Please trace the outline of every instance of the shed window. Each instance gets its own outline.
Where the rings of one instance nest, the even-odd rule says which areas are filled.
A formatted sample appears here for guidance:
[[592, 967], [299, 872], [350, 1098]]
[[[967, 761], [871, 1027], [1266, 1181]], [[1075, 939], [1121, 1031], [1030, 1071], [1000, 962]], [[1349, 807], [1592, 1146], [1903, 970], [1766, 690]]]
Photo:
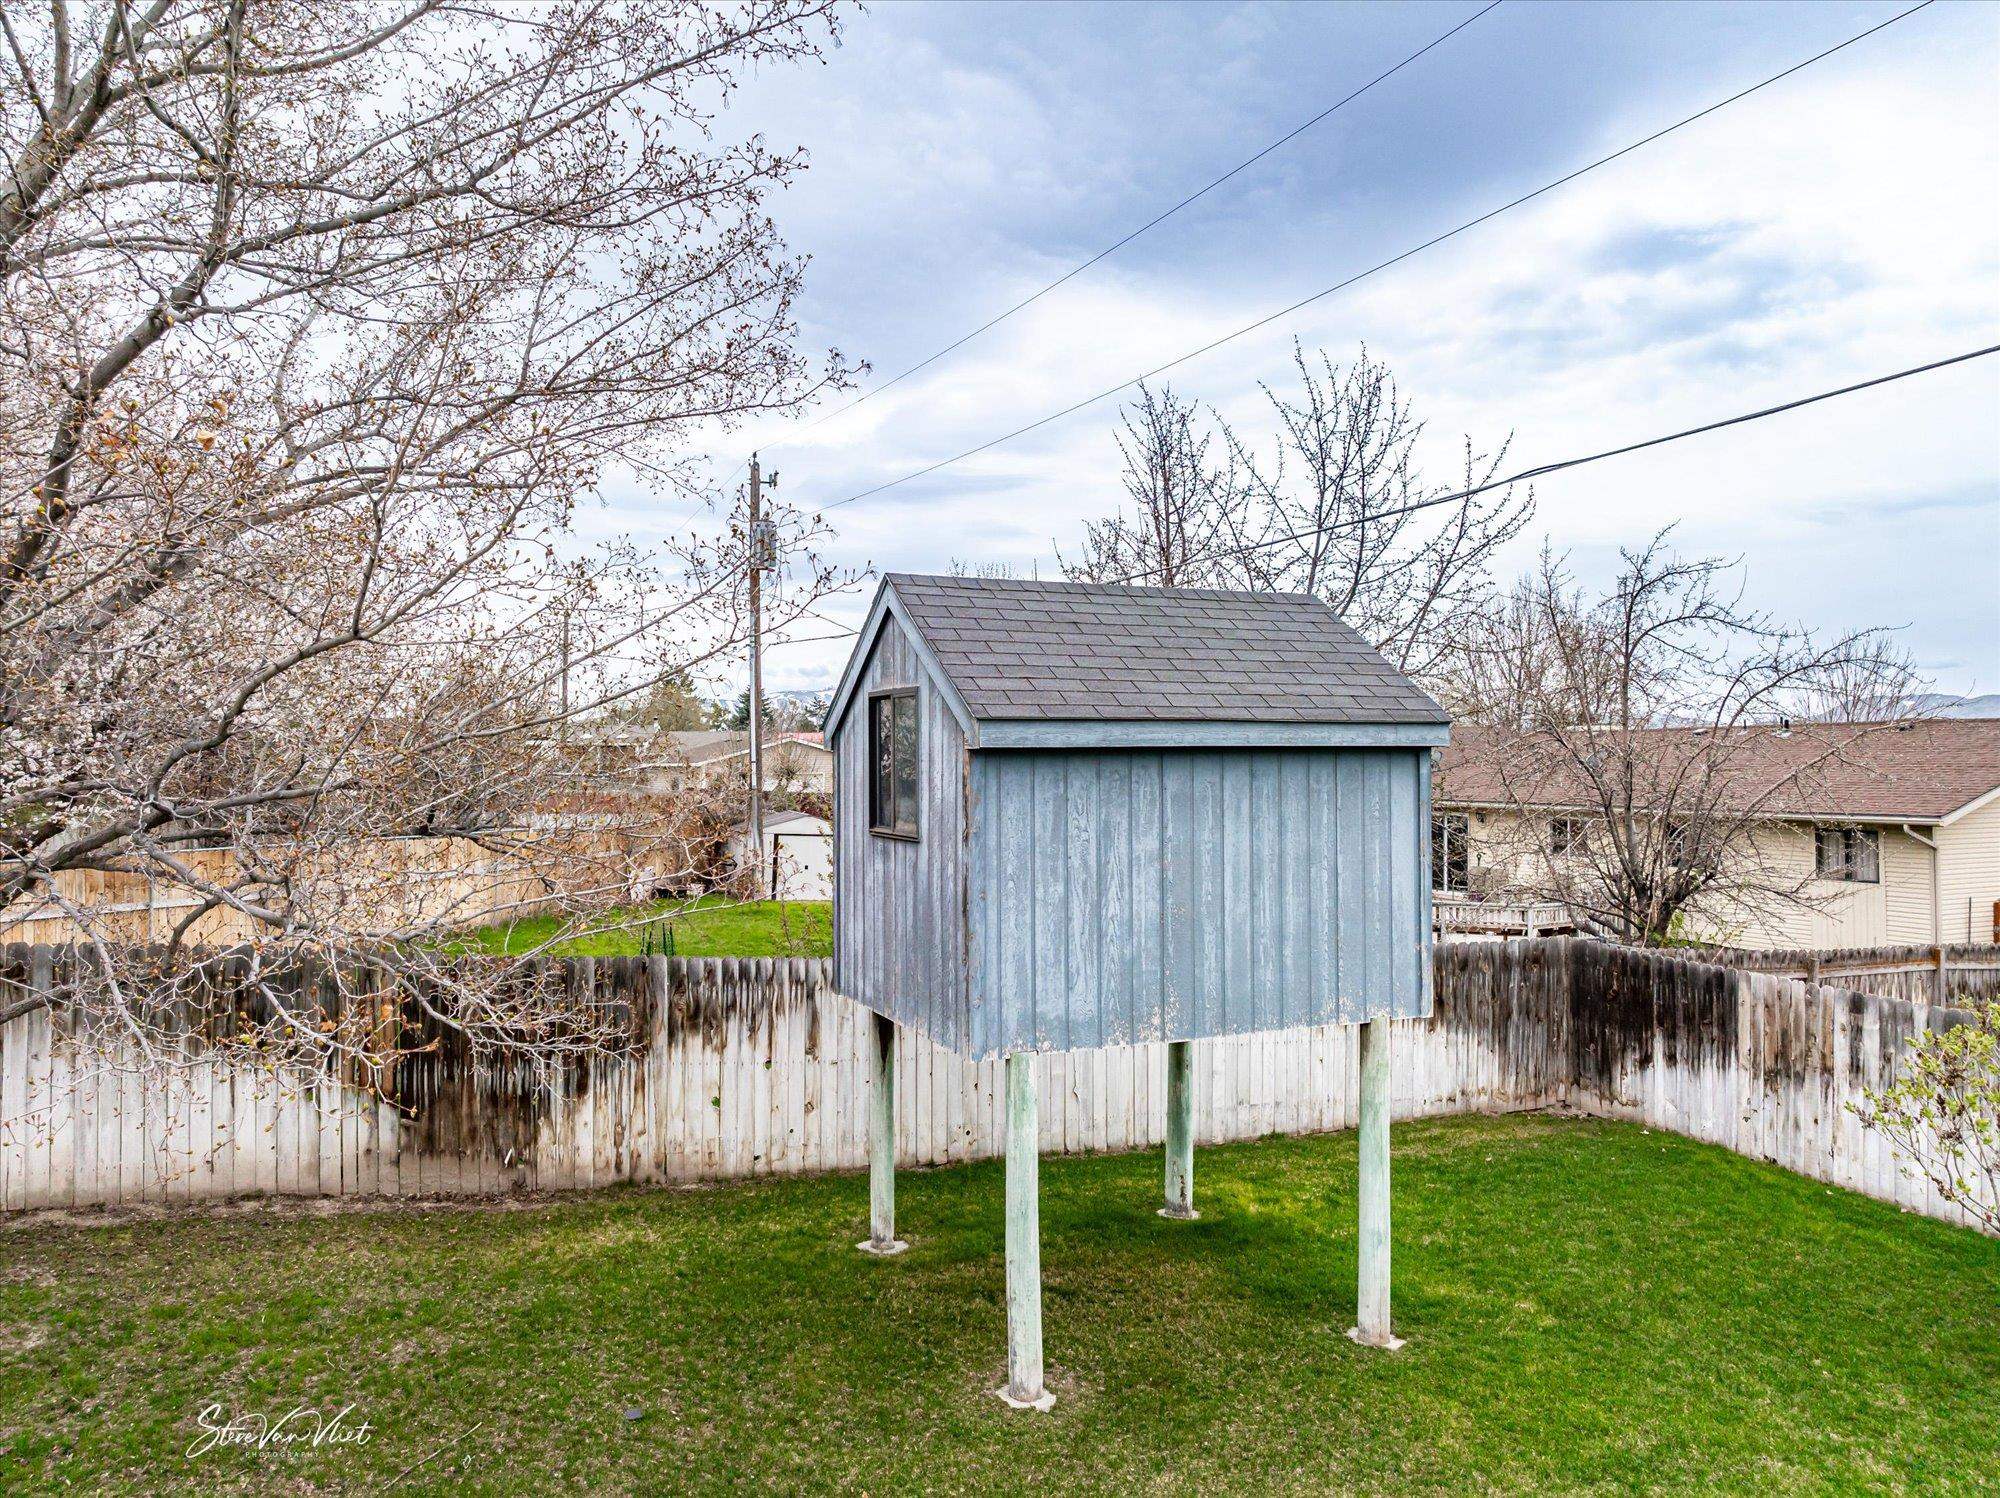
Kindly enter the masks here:
[[1880, 882], [1879, 833], [1870, 829], [1821, 827], [1815, 829], [1815, 863], [1817, 875], [1823, 879], [1872, 884]]
[[917, 702], [914, 688], [875, 694], [870, 699], [869, 732], [870, 775], [870, 827], [876, 834], [915, 839], [918, 835], [917, 780], [918, 733]]
[[1450, 893], [1465, 893], [1469, 890], [1468, 819], [1465, 814], [1442, 813], [1432, 817], [1432, 871], [1435, 890]]

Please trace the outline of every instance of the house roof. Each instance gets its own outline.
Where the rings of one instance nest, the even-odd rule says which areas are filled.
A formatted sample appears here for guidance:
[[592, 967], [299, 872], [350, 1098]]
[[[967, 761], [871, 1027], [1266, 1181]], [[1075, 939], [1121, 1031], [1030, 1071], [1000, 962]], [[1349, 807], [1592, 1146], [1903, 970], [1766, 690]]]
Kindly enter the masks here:
[[747, 750], [747, 732], [723, 729], [719, 730], [669, 730], [663, 736], [668, 746], [676, 755], [690, 763], [699, 763]]
[[[1631, 756], [1664, 786], [1676, 770], [1706, 752], [1727, 778], [1721, 797], [1709, 803], [1736, 812], [1753, 810], [1776, 817], [1941, 822], [2000, 792], [2000, 719], [1933, 719], [1902, 723], [1757, 725], [1717, 730], [1674, 727], [1636, 730], [1647, 741], [1645, 754]], [[1434, 801], [1441, 805], [1587, 807], [1595, 801], [1575, 767], [1537, 749], [1534, 737], [1461, 726], [1435, 768]]]
[[[748, 755], [748, 737], [747, 730], [672, 730], [663, 735], [671, 753], [689, 765], [702, 764], [738, 755]], [[767, 735], [762, 744], [767, 750], [780, 745], [795, 745], [803, 749], [827, 752], [819, 734], [785, 733]]]
[[1170, 723], [1445, 725], [1449, 719], [1437, 703], [1374, 651], [1324, 603], [1309, 595], [1123, 586], [895, 573], [884, 579], [905, 617], [961, 699], [969, 717], [978, 722], [1100, 721]]

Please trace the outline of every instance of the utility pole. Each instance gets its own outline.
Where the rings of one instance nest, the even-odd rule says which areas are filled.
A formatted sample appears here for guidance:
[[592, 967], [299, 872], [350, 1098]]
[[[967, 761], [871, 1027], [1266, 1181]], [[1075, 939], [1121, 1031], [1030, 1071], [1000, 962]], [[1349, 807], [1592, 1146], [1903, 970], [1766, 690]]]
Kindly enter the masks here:
[[559, 720], [558, 737], [566, 740], [569, 730], [570, 700], [570, 658], [571, 654], [570, 611], [566, 605], [562, 611], [559, 644], [560, 667], [559, 682]]
[[564, 608], [562, 614], [562, 681], [558, 711], [562, 716], [562, 727], [566, 733], [570, 727], [570, 610]]
[[762, 516], [762, 477], [758, 457], [753, 453], [749, 467], [749, 496], [747, 548], [750, 626], [749, 745], [749, 828], [758, 896], [767, 893], [762, 796], [761, 574], [768, 562], [766, 528]]

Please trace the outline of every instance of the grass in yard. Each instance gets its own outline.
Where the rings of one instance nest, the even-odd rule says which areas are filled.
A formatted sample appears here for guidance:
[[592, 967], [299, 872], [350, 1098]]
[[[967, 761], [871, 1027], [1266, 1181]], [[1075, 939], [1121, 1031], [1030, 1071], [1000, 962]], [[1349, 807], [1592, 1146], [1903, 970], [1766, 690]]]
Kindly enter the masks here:
[[[1042, 1166], [1046, 1337], [1057, 1407], [1046, 1417], [1008, 1411], [987, 1392], [1003, 1378], [1002, 1169], [999, 1162], [901, 1175], [898, 1225], [914, 1247], [891, 1261], [860, 1256], [868, 1193], [860, 1176], [617, 1192], [512, 1210], [389, 1210], [308, 1217], [250, 1210], [199, 1219], [0, 1230], [0, 1470], [10, 1487], [375, 1490], [445, 1442], [397, 1491], [1273, 1491], [1975, 1490], [2000, 1469], [2000, 1244], [1687, 1141], [1618, 1124], [1518, 1116], [1398, 1125], [1395, 1185], [1397, 1355], [1353, 1347], [1354, 1136], [1262, 1141], [1197, 1153], [1198, 1223], [1157, 1218], [1158, 1157], [1046, 1158]], [[341, 1409], [374, 1426], [366, 1446], [186, 1452], [208, 1403], [236, 1412]]]
[[[616, 927], [565, 941], [549, 949], [552, 956], [629, 956], [648, 952], [647, 937], [651, 932], [650, 952], [664, 951], [662, 931], [671, 929], [673, 955], [692, 957], [727, 956], [759, 957], [768, 956], [826, 957], [831, 955], [831, 906], [828, 902], [774, 901], [732, 902], [721, 896], [705, 896], [694, 902], [668, 901], [618, 909], [595, 919], [596, 923]], [[465, 934], [456, 944], [464, 950], [499, 955], [536, 950], [560, 930], [561, 918], [545, 915], [486, 927]]]

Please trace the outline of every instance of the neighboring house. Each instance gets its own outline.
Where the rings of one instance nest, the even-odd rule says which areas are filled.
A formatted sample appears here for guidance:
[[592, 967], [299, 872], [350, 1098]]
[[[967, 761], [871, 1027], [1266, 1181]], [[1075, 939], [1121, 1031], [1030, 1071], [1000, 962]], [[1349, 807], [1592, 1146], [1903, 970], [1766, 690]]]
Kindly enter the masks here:
[[[766, 811], [764, 818], [765, 873], [762, 897], [786, 900], [831, 901], [833, 880], [832, 825], [827, 819], [799, 811]], [[740, 828], [731, 846], [739, 867], [748, 866], [751, 854], [748, 826]]]
[[[1774, 885], [1797, 883], [1810, 902], [1745, 914], [1734, 922], [1711, 916], [1692, 935], [1746, 947], [1849, 948], [2000, 940], [2000, 719], [1923, 720], [1869, 732], [1829, 759], [1823, 729], [1764, 727], [1730, 731], [1758, 736], [1735, 761], [1746, 787], [1744, 805], [1757, 805], [1758, 786], [1780, 783], [1788, 764], [1815, 766], [1757, 817], [1752, 856], [1764, 861]], [[1572, 841], [1589, 835], [1589, 808], [1554, 791], [1525, 795], [1509, 775], [1508, 739], [1461, 726], [1437, 762], [1434, 785], [1433, 882], [1440, 891], [1502, 895], [1539, 887], [1534, 862], [1564, 857]], [[1693, 729], [1657, 729], [1663, 755]]]
[[[710, 786], [747, 778], [750, 739], [746, 731], [721, 729], [657, 731], [642, 725], [620, 722], [571, 725], [561, 741], [584, 782], [599, 790], [668, 794], [694, 786]], [[763, 743], [765, 792], [830, 795], [833, 781], [832, 760], [818, 733], [769, 734]]]
[[[715, 784], [731, 778], [748, 777], [749, 734], [740, 730], [688, 730], [663, 733], [657, 762], [649, 766], [648, 788], [658, 791], [679, 790], [691, 784]], [[789, 792], [831, 795], [833, 783], [832, 756], [817, 733], [787, 733], [768, 735], [763, 742], [763, 788], [767, 794]]]

